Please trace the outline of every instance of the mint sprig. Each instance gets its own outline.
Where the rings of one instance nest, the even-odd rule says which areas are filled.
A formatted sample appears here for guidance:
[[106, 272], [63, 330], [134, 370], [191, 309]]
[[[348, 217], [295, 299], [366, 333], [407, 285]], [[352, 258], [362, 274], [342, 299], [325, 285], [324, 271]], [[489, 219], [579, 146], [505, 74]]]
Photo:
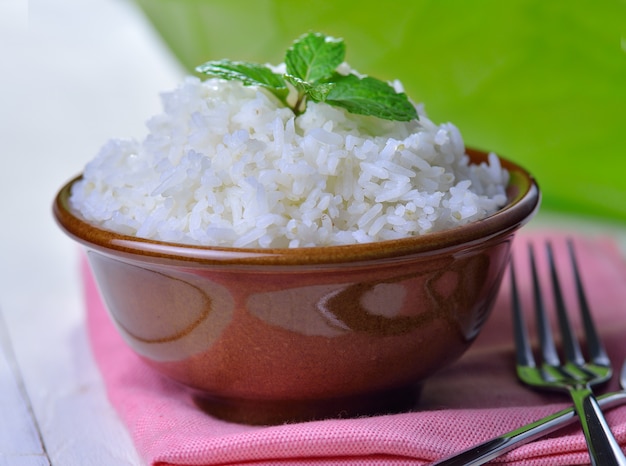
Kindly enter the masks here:
[[[389, 120], [408, 121], [419, 118], [415, 108], [404, 93], [398, 93], [392, 86], [385, 82], [372, 77], [360, 77], [354, 74], [343, 75], [337, 72], [337, 68], [343, 63], [345, 56], [345, 45], [342, 39], [338, 39], [319, 33], [309, 33], [297, 39], [285, 54], [285, 64], [286, 72], [282, 74], [276, 73], [267, 66], [248, 62], [224, 60], [210, 61], [198, 66], [196, 70], [207, 75], [228, 80], [238, 80], [247, 86], [260, 86], [272, 92], [285, 106], [290, 107], [297, 116], [305, 110], [307, 101], [320, 102], [343, 108], [352, 113], [372, 116]], [[296, 91], [296, 99], [290, 98], [290, 87]]]

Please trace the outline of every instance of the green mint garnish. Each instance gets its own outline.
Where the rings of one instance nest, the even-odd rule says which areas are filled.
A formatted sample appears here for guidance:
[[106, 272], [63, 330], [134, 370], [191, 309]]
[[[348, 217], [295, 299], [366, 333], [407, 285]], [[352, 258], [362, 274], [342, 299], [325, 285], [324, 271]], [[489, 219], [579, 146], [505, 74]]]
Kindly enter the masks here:
[[268, 88], [282, 100], [286, 98], [288, 91], [285, 81], [282, 76], [276, 74], [269, 68], [265, 66], [247, 62], [223, 60], [217, 61], [210, 61], [198, 67], [197, 71], [227, 80], [238, 80], [243, 82], [247, 86], [254, 85]]
[[[320, 33], [309, 33], [296, 40], [285, 54], [286, 73], [278, 74], [267, 66], [253, 63], [227, 60], [211, 61], [197, 67], [197, 71], [211, 76], [229, 80], [238, 80], [247, 86], [260, 86], [270, 91], [286, 106], [292, 109], [297, 116], [305, 110], [307, 100], [322, 102], [345, 109], [352, 113], [372, 116], [389, 120], [407, 121], [419, 118], [415, 108], [404, 93], [398, 93], [392, 86], [385, 82], [372, 77], [360, 77], [354, 74], [342, 75], [335, 70], [343, 63], [345, 56], [345, 45], [343, 41]], [[297, 94], [296, 99], [289, 99], [289, 86], [295, 89]]]

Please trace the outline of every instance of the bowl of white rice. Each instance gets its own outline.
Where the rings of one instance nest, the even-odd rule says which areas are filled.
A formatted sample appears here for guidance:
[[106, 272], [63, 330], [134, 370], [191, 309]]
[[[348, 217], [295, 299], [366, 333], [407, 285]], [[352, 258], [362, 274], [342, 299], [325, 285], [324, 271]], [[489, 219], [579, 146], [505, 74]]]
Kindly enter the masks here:
[[297, 117], [260, 88], [218, 79], [187, 78], [177, 89], [163, 95], [163, 113], [148, 120], [148, 134], [143, 140], [111, 140], [79, 175], [60, 190], [54, 204], [54, 216], [64, 232], [84, 246], [93, 272], [112, 319], [127, 344], [153, 369], [186, 385], [201, 408], [222, 419], [252, 424], [269, 424], [402, 411], [415, 408], [421, 383], [431, 374], [458, 359], [476, 337], [489, 314], [507, 263], [514, 234], [535, 214], [541, 197], [534, 178], [518, 165], [495, 154], [467, 148], [454, 124], [434, 124], [418, 105], [419, 120], [388, 121], [313, 102]]

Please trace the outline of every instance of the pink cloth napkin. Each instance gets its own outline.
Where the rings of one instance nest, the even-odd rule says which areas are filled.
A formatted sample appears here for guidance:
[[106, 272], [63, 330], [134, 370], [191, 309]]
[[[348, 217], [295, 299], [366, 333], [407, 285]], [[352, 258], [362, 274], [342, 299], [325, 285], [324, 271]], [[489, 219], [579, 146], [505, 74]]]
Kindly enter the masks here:
[[[256, 427], [229, 423], [212, 418], [198, 409], [185, 389], [147, 368], [122, 341], [109, 319], [87, 266], [84, 271], [88, 329], [95, 357], [104, 379], [110, 400], [129, 430], [137, 448], [148, 465], [388, 465], [422, 465], [547, 415], [570, 404], [567, 395], [532, 391], [519, 383], [515, 378], [508, 277], [503, 283], [499, 297], [490, 319], [472, 347], [458, 362], [429, 379], [425, 385], [418, 411], [408, 413], [355, 419], [331, 420], [266, 427]], [[626, 263], [613, 241], [606, 237], [587, 237], [575, 235], [575, 242], [590, 302], [598, 328], [617, 372], [626, 354]], [[589, 463], [585, 441], [578, 425], [572, 425], [551, 436], [519, 448], [500, 458], [497, 463], [520, 465], [573, 465]], [[558, 251], [564, 248], [563, 234], [558, 232], [522, 232], [514, 240], [514, 253], [523, 295], [529, 295], [530, 289], [526, 263], [526, 245], [530, 241], [540, 244], [549, 237]], [[606, 416], [620, 445], [626, 446], [626, 406], [610, 411]], [[617, 381], [615, 376], [600, 392], [617, 389]], [[559, 262], [565, 280], [570, 268], [567, 262]], [[569, 286], [565, 293], [571, 298], [572, 292]], [[542, 255], [543, 245], [537, 251]]]

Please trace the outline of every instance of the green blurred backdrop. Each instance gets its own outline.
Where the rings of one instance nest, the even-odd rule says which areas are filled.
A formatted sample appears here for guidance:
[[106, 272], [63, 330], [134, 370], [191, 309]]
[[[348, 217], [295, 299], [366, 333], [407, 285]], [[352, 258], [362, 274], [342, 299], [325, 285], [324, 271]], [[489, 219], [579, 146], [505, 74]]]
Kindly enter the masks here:
[[189, 72], [206, 60], [225, 58], [278, 64], [291, 41], [307, 31], [318, 31], [346, 39], [348, 62], [361, 72], [383, 79], [400, 79], [413, 100], [424, 103], [427, 114], [437, 123], [451, 121], [461, 130], [467, 145], [494, 151], [525, 166], [536, 176], [543, 192], [543, 209], [582, 214], [626, 221], [626, 0], [378, 0], [136, 0], [172, 51]]

